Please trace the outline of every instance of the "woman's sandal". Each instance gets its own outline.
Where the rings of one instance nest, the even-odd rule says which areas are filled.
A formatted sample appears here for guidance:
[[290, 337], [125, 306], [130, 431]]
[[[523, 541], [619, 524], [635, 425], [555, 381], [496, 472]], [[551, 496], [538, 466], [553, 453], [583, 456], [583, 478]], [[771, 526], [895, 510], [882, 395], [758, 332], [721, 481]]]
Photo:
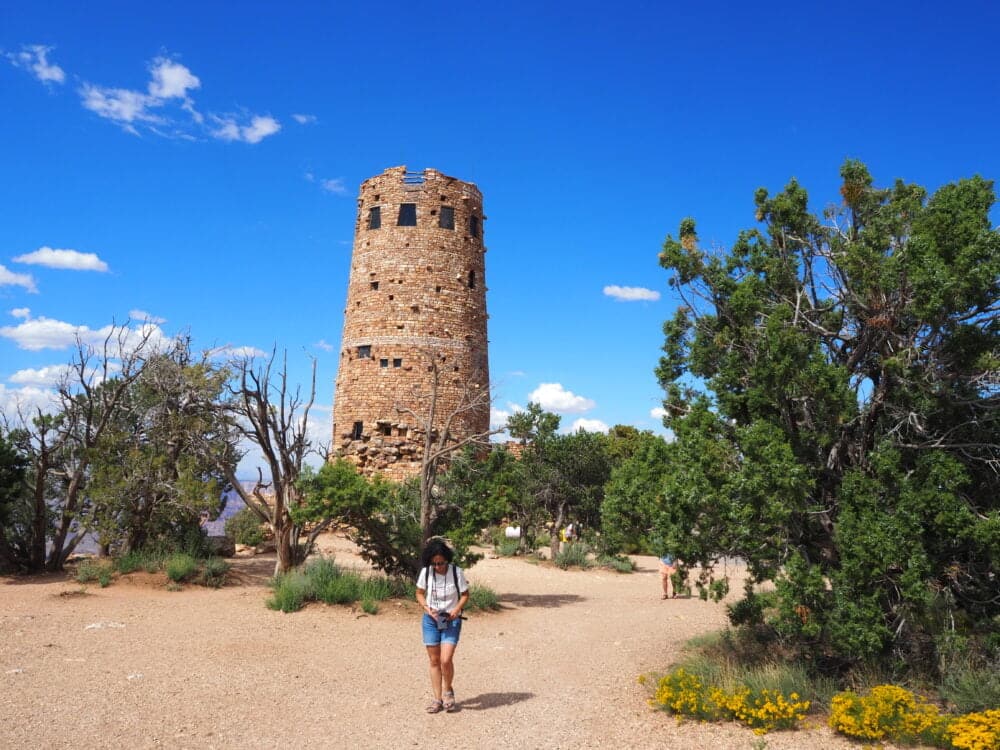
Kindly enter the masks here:
[[444, 705], [442, 700], [433, 700], [426, 708], [426, 712], [432, 714], [440, 712], [444, 709]]
[[443, 703], [442, 704], [445, 711], [450, 713], [457, 710], [457, 705], [455, 699], [454, 691], [448, 691], [444, 693]]

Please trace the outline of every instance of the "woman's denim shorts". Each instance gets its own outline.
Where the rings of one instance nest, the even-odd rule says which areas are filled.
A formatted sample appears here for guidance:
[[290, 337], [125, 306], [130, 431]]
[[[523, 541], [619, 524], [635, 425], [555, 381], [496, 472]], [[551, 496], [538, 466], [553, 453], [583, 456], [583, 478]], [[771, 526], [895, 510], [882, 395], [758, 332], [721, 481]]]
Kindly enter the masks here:
[[444, 642], [453, 645], [457, 645], [460, 637], [462, 620], [458, 619], [452, 620], [445, 629], [441, 630], [438, 627], [437, 621], [425, 612], [422, 617], [422, 625], [423, 641], [425, 646], [437, 646]]

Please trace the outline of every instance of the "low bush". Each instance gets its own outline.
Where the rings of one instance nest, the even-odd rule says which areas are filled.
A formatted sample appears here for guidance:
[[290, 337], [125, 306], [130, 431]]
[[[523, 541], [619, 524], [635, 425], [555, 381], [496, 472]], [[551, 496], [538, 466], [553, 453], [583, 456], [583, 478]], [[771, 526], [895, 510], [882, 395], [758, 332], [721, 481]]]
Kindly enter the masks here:
[[304, 573], [296, 571], [278, 575], [272, 580], [271, 584], [274, 594], [265, 602], [268, 609], [279, 610], [286, 613], [298, 611], [303, 607], [306, 601], [315, 597], [312, 583]]
[[161, 570], [164, 564], [165, 557], [162, 553], [151, 550], [139, 550], [131, 552], [125, 554], [115, 560], [115, 566], [119, 573], [126, 574], [134, 572], [141, 569], [149, 573], [153, 573]]
[[519, 550], [519, 540], [513, 539], [501, 538], [494, 544], [494, 551], [497, 556], [502, 557], [508, 557], [515, 556]]
[[597, 560], [597, 565], [601, 567], [623, 573], [631, 573], [635, 570], [635, 565], [627, 556], [621, 555], [602, 555]]
[[793, 692], [787, 695], [777, 690], [763, 689], [755, 690], [744, 684], [728, 690], [704, 683], [698, 676], [679, 668], [658, 680], [651, 704], [681, 717], [688, 717], [706, 721], [721, 721], [736, 720], [753, 729], [758, 735], [777, 729], [794, 729], [804, 718], [810, 707], [810, 702]]
[[192, 555], [185, 553], [175, 553], [166, 560], [165, 566], [165, 571], [169, 579], [176, 583], [181, 583], [193, 577], [198, 570], [199, 566], [197, 561]]
[[100, 560], [89, 559], [81, 561], [77, 569], [76, 580], [81, 583], [98, 582], [102, 588], [107, 587], [111, 583], [114, 570], [113, 563], [109, 560]]
[[265, 539], [264, 529], [259, 516], [249, 508], [245, 507], [225, 521], [225, 532], [238, 544], [253, 546], [261, 544]]
[[469, 586], [469, 599], [466, 606], [466, 610], [473, 611], [479, 610], [484, 611], [498, 610], [500, 606], [498, 598], [495, 592], [488, 587], [475, 584]]
[[561, 551], [557, 553], [554, 559], [555, 565], [564, 570], [570, 567], [578, 567], [582, 569], [587, 569], [593, 566], [593, 562], [589, 557], [590, 549], [585, 543], [572, 543], [564, 546]]
[[970, 713], [954, 719], [949, 723], [946, 733], [952, 747], [958, 750], [994, 750], [1000, 747], [1000, 710], [989, 710], [982, 712]]
[[231, 567], [229, 563], [223, 559], [218, 557], [211, 557], [205, 560], [199, 582], [203, 585], [215, 588], [221, 588], [225, 583], [227, 574]]
[[370, 599], [363, 599], [361, 605], [362, 610], [366, 613], [371, 615], [375, 615], [378, 613], [379, 609], [377, 602]]

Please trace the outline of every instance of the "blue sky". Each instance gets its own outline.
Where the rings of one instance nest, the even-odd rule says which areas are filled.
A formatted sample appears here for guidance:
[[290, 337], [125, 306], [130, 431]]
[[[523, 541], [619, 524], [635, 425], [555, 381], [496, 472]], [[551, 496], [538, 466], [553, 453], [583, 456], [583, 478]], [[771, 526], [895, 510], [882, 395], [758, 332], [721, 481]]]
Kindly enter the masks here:
[[[74, 331], [88, 337], [114, 321], [147, 316], [168, 336], [187, 330], [199, 348], [287, 349], [294, 378], [305, 381], [311, 356], [318, 362], [317, 435], [326, 440], [337, 362], [358, 184], [389, 166], [430, 167], [478, 185], [484, 194], [491, 369], [500, 413], [534, 399], [563, 416], [563, 427], [626, 424], [663, 431], [654, 410], [662, 397], [652, 373], [662, 342], [661, 325], [677, 304], [655, 259], [664, 238], [686, 216], [696, 217], [703, 245], [726, 245], [753, 222], [753, 190], [762, 185], [776, 192], [794, 175], [807, 187], [817, 210], [837, 198], [838, 168], [847, 157], [865, 160], [881, 185], [900, 178], [931, 187], [974, 174], [1000, 178], [1000, 6], [990, 3], [595, 3], [296, 3], [207, 3], [35, 2], [0, 5], [0, 405], [42, 398], [56, 368], [69, 359]], [[637, 289], [625, 301], [612, 287]]]

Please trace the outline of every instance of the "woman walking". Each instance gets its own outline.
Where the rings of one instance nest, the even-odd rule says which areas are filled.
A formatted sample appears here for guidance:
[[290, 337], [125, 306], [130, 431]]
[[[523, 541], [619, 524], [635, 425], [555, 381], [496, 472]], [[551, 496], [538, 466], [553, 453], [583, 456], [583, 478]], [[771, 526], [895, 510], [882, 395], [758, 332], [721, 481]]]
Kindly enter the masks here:
[[423, 641], [429, 655], [431, 684], [434, 699], [427, 707], [428, 714], [443, 711], [452, 712], [457, 709], [453, 687], [454, 669], [453, 656], [460, 637], [462, 611], [469, 598], [468, 587], [462, 569], [452, 563], [454, 553], [442, 539], [433, 539], [428, 542], [421, 556], [421, 571], [416, 582], [416, 600], [423, 607], [422, 625]]

